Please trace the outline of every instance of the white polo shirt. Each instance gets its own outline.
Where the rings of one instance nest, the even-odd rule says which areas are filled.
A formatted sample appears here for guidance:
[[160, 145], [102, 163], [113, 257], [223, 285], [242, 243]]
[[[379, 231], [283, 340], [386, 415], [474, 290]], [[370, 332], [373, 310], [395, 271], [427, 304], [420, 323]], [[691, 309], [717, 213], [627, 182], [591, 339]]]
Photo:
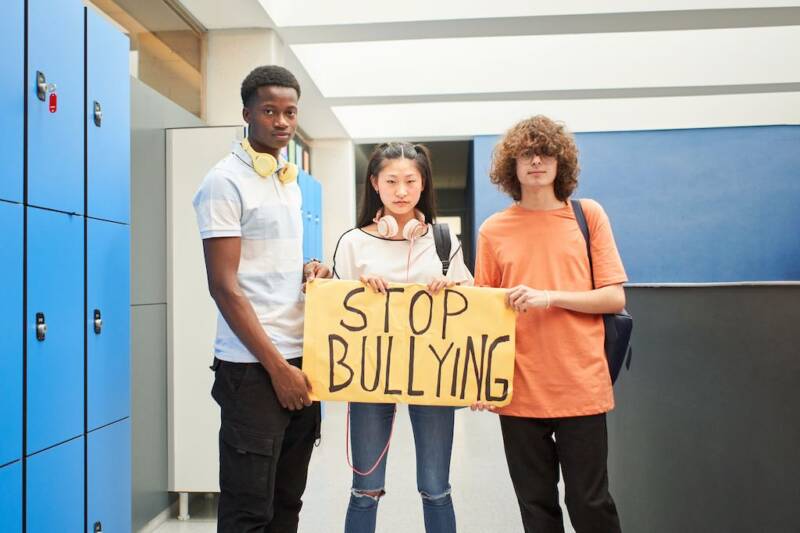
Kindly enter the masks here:
[[[237, 141], [231, 153], [216, 164], [205, 177], [193, 200], [202, 239], [221, 237], [241, 237], [241, 255], [238, 270], [238, 281], [243, 292], [250, 302], [264, 330], [282, 355], [288, 359], [299, 357], [302, 352], [304, 297], [302, 292], [303, 236], [300, 189], [296, 181], [286, 184], [281, 183], [276, 173], [266, 178], [261, 177], [253, 170], [251, 159]], [[216, 358], [234, 362], [257, 362], [255, 356], [245, 347], [218, 312], [217, 329], [214, 351]], [[279, 169], [287, 162], [280, 160]]]

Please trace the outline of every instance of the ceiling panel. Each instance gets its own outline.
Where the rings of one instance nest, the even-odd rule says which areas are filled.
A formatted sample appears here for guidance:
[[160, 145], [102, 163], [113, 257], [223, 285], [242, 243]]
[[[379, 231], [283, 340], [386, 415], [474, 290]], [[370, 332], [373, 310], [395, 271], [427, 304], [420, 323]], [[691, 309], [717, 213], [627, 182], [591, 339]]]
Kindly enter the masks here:
[[184, 7], [208, 29], [259, 28], [269, 28], [274, 26], [271, 20], [258, 0], [227, 0], [223, 1], [215, 0], [178, 0]]
[[447, 102], [381, 105], [341, 106], [332, 109], [352, 138], [362, 142], [392, 139], [468, 138], [477, 135], [500, 134], [520, 119], [537, 114], [544, 114], [554, 119], [563, 121], [574, 131], [613, 131], [791, 124], [800, 124], [800, 92], [776, 93], [650, 98], [629, 98], [574, 100]]
[[443, 94], [654, 87], [787, 83], [800, 81], [800, 26], [622, 33], [434, 39], [347, 43], [303, 44], [290, 46], [325, 97], [342, 97]]
[[377, 2], [373, 0], [349, 0], [345, 2], [333, 2], [329, 0], [308, 0], [300, 1], [274, 0], [259, 0], [278, 26], [305, 26], [376, 23], [430, 20], [467, 19], [505, 17], [550, 16], [601, 13], [643, 12], [664, 11], [784, 7], [796, 6], [798, 2], [766, 0], [762, 1], [726, 0], [650, 0], [646, 3], [639, 0], [562, 0], [558, 2], [538, 2], [530, 0], [505, 0], [498, 2], [489, 2], [485, 0], [406, 0], [402, 2]]

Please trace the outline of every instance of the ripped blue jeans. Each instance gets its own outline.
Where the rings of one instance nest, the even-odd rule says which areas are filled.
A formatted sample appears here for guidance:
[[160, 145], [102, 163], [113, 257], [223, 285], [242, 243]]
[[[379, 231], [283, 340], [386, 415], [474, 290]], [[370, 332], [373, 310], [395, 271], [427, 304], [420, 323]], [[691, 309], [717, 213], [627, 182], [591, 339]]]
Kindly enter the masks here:
[[[422, 499], [425, 533], [456, 533], [456, 526], [449, 477], [454, 425], [454, 407], [420, 406], [410, 405], [409, 412], [415, 441], [417, 485]], [[365, 473], [374, 465], [388, 442], [394, 415], [394, 404], [376, 404], [352, 403], [351, 408], [351, 446], [354, 468]], [[384, 494], [387, 453], [373, 472], [366, 476], [353, 473], [353, 486], [345, 522], [345, 533], [374, 533], [379, 499]]]

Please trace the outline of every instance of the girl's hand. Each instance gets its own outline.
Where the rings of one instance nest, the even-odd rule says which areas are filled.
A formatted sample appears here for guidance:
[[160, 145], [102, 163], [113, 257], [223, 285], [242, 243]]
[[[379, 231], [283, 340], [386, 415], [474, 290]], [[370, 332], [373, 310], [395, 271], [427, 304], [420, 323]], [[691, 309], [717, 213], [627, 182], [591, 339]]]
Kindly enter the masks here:
[[455, 282], [444, 277], [441, 277], [429, 282], [427, 286], [427, 290], [430, 294], [434, 295], [438, 293], [442, 289], [446, 287], [451, 287], [457, 284]]
[[388, 282], [383, 278], [378, 276], [364, 275], [360, 275], [360, 281], [366, 285], [372, 288], [374, 292], [379, 293], [385, 294], [388, 287]]
[[512, 309], [518, 312], [526, 312], [530, 308], [550, 308], [550, 295], [548, 291], [539, 290], [528, 287], [524, 285], [519, 285], [510, 289], [507, 293], [507, 303]]
[[496, 406], [482, 402], [475, 402], [469, 407], [473, 411], [482, 411], [486, 410], [492, 412], [496, 411]]

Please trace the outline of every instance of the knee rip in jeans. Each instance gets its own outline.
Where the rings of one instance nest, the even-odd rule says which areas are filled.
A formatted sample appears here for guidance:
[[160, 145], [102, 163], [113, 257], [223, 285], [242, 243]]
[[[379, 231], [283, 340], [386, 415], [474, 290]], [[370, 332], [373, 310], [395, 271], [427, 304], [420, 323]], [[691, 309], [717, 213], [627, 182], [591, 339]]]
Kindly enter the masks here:
[[381, 489], [375, 490], [364, 490], [352, 488], [352, 493], [354, 497], [361, 498], [369, 498], [377, 502], [382, 497], [386, 494], [385, 490]]
[[443, 500], [446, 500], [451, 494], [452, 489], [448, 488], [445, 492], [440, 494], [432, 495], [424, 491], [420, 491], [421, 496], [423, 500], [427, 501], [434, 504], [439, 503]]

